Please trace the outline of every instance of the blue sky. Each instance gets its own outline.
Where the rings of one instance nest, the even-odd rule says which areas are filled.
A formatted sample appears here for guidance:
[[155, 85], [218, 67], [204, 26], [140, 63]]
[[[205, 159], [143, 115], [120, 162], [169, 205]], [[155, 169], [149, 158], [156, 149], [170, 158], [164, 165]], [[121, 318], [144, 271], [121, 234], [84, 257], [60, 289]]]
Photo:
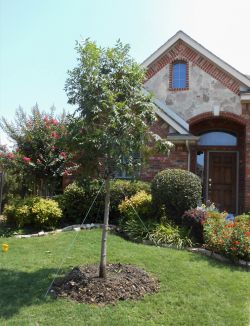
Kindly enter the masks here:
[[[0, 0], [0, 115], [13, 119], [16, 108], [20, 105], [27, 111], [37, 102], [41, 109], [47, 110], [55, 104], [58, 114], [64, 108], [70, 110], [63, 87], [67, 76], [67, 70], [75, 66], [76, 53], [74, 49], [75, 41], [89, 37], [102, 46], [112, 46], [119, 37], [123, 42], [131, 44], [131, 55], [140, 63], [179, 30], [181, 29], [217, 55], [243, 73], [250, 74], [250, 59], [249, 24], [250, 0], [239, 0], [235, 2], [220, 0], [203, 1], [199, 0], [81, 0]], [[4, 136], [0, 134], [3, 142]]]

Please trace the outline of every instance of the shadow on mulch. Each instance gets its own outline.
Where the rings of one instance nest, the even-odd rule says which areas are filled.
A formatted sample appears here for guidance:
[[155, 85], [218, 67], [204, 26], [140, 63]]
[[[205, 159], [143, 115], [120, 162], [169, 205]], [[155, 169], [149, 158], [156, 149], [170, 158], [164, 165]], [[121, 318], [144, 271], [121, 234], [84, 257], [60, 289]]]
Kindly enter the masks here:
[[68, 298], [77, 302], [93, 304], [113, 304], [120, 300], [134, 299], [134, 300], [143, 298], [145, 294], [157, 292], [159, 289], [159, 281], [152, 277], [148, 273], [141, 269], [131, 265], [123, 265], [119, 263], [117, 264], [111, 264], [107, 265], [107, 279], [98, 278], [99, 266], [97, 265], [75, 267], [70, 273], [63, 278], [56, 280], [51, 291], [51, 294], [56, 297]]

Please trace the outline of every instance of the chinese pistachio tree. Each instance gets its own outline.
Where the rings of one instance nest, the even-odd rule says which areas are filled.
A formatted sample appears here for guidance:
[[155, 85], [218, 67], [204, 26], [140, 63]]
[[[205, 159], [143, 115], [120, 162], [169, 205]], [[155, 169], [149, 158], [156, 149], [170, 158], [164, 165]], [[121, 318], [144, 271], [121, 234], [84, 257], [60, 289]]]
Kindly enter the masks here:
[[30, 115], [26, 114], [22, 108], [17, 109], [14, 122], [9, 122], [4, 118], [1, 119], [0, 125], [13, 143], [13, 150], [11, 151], [5, 146], [1, 146], [0, 151], [0, 165], [5, 171], [19, 175], [30, 185], [32, 185], [32, 194], [45, 196], [53, 194], [53, 188], [62, 175], [69, 174], [74, 167], [71, 161], [72, 156], [64, 151], [64, 144], [62, 140], [65, 138], [66, 128], [66, 119], [63, 113], [59, 118], [55, 118], [53, 108], [49, 114], [40, 111], [37, 105], [32, 108]]
[[84, 167], [85, 171], [93, 170], [102, 171], [102, 175], [105, 181], [105, 199], [104, 220], [102, 236], [99, 277], [106, 278], [106, 245], [109, 216], [110, 196], [110, 180], [118, 170], [124, 170], [131, 174], [142, 164], [143, 158], [142, 154], [148, 146], [154, 139], [154, 145], [164, 149], [168, 152], [172, 144], [162, 139], [150, 132], [150, 126], [154, 123], [155, 119], [151, 98], [142, 91], [143, 83], [145, 77], [143, 69], [129, 55], [129, 46], [118, 41], [113, 48], [100, 48], [93, 41], [87, 40], [82, 43], [77, 43], [76, 48], [78, 55], [78, 64], [74, 69], [68, 72], [69, 76], [66, 81], [65, 88], [68, 98], [68, 102], [76, 107], [75, 111], [71, 118], [69, 130], [71, 149], [75, 152], [78, 159]]

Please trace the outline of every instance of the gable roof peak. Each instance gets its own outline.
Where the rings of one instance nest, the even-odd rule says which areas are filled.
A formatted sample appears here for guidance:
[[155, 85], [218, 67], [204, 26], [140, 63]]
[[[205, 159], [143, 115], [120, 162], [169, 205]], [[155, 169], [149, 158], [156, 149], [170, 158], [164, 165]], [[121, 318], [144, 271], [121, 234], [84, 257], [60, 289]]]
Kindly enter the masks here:
[[143, 67], [147, 68], [174, 45], [177, 41], [181, 40], [187, 44], [190, 47], [199, 53], [227, 73], [236, 79], [242, 84], [250, 88], [250, 79], [245, 75], [240, 72], [215, 55], [200, 44], [184, 32], [180, 30], [175, 34], [166, 42], [151, 55], [141, 64]]

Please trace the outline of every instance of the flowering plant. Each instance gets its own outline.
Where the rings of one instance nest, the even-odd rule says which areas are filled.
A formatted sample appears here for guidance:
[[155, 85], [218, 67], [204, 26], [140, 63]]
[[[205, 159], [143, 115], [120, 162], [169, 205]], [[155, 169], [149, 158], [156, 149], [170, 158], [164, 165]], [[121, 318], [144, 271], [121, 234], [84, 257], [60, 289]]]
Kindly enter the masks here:
[[30, 117], [26, 115], [20, 107], [16, 113], [17, 118], [15, 123], [10, 123], [2, 118], [1, 126], [8, 135], [14, 141], [14, 149], [11, 151], [4, 146], [0, 147], [0, 165], [5, 170], [12, 170], [14, 173], [23, 174], [25, 178], [35, 183], [38, 189], [37, 194], [43, 195], [43, 190], [56, 179], [64, 174], [68, 175], [78, 167], [72, 161], [72, 155], [65, 152], [64, 145], [64, 140], [66, 136], [66, 117], [63, 115], [57, 119], [53, 115], [53, 111], [49, 114], [41, 112], [36, 105], [32, 110]]
[[227, 221], [224, 214], [219, 213], [217, 216], [212, 215], [207, 218], [204, 224], [204, 232], [205, 244], [207, 248], [215, 252], [224, 254], [234, 259], [244, 259], [248, 261], [250, 260], [250, 219], [238, 219], [236, 216], [235, 221]]

